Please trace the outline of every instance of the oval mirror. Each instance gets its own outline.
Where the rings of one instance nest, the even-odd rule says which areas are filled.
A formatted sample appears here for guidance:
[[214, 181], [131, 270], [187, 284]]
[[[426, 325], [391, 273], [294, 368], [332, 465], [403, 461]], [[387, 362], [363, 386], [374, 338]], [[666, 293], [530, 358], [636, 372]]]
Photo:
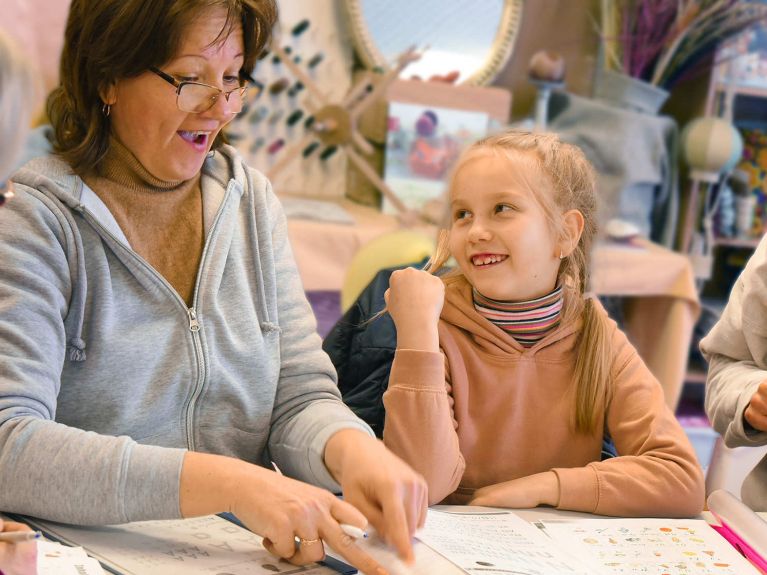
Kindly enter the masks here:
[[421, 59], [409, 65], [402, 73], [402, 77], [418, 76], [425, 79], [435, 76], [445, 76], [453, 72], [459, 72], [458, 84], [482, 85], [490, 83], [501, 70], [511, 55], [521, 19], [523, 0], [344, 0], [351, 27], [353, 40], [363, 62], [369, 68], [388, 66], [400, 54], [413, 45], [420, 50], [426, 49]]

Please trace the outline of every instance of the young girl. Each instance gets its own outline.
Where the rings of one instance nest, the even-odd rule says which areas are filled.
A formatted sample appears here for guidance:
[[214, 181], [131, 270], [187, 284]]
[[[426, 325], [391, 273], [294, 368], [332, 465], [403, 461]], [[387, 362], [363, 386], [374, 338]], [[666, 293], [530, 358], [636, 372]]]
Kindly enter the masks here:
[[[619, 516], [693, 516], [702, 510], [705, 483], [692, 447], [671, 411], [666, 407], [661, 386], [597, 301], [584, 295], [588, 274], [588, 254], [595, 235], [597, 202], [593, 169], [579, 149], [547, 134], [506, 133], [477, 142], [459, 159], [450, 187], [451, 224], [441, 238], [429, 272], [437, 270], [453, 255], [458, 268], [441, 278], [412, 268], [393, 272], [386, 300], [397, 329], [397, 348], [385, 400], [384, 443], [428, 479], [429, 501], [520, 508], [548, 505], [563, 509]], [[603, 435], [613, 438], [619, 457], [600, 462]]]

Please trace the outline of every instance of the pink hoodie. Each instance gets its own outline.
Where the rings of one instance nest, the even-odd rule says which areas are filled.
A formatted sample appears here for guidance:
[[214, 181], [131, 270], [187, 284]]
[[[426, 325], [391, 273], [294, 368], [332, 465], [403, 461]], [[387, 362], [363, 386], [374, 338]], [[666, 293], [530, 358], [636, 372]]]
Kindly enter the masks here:
[[[704, 479], [692, 447], [664, 400], [662, 388], [614, 322], [608, 319], [613, 345], [612, 398], [593, 436], [572, 432], [574, 389], [570, 379], [574, 369], [576, 339], [581, 320], [563, 324], [528, 350], [474, 310], [470, 284], [462, 277], [447, 280], [445, 302], [439, 325], [441, 353], [397, 349], [384, 402], [386, 409], [384, 443], [428, 479], [430, 502], [466, 503], [477, 488], [553, 469], [560, 481], [559, 508], [615, 516], [694, 516], [703, 509]], [[605, 424], [621, 457], [599, 462]]]

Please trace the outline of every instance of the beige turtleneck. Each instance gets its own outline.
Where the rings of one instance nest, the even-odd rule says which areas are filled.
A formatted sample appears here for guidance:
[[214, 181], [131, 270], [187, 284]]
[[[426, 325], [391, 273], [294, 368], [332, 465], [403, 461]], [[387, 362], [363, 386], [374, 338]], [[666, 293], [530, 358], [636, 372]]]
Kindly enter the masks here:
[[186, 181], [174, 182], [165, 182], [151, 175], [128, 149], [112, 137], [109, 150], [96, 172], [83, 178], [86, 183], [106, 205], [123, 231], [133, 250], [141, 256], [163, 276], [190, 306], [204, 242], [202, 200], [199, 176]]

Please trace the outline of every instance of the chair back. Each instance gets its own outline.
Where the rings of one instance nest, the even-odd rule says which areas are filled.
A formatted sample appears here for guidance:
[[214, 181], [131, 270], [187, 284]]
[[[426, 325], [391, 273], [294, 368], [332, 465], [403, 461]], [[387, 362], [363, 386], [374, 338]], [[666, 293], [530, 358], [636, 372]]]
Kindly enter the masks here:
[[420, 261], [432, 255], [435, 245], [434, 240], [425, 234], [413, 230], [403, 229], [386, 233], [374, 239], [361, 247], [353, 257], [347, 269], [344, 282], [341, 291], [341, 307], [342, 313], [349, 309], [362, 291], [373, 278], [379, 270]]

